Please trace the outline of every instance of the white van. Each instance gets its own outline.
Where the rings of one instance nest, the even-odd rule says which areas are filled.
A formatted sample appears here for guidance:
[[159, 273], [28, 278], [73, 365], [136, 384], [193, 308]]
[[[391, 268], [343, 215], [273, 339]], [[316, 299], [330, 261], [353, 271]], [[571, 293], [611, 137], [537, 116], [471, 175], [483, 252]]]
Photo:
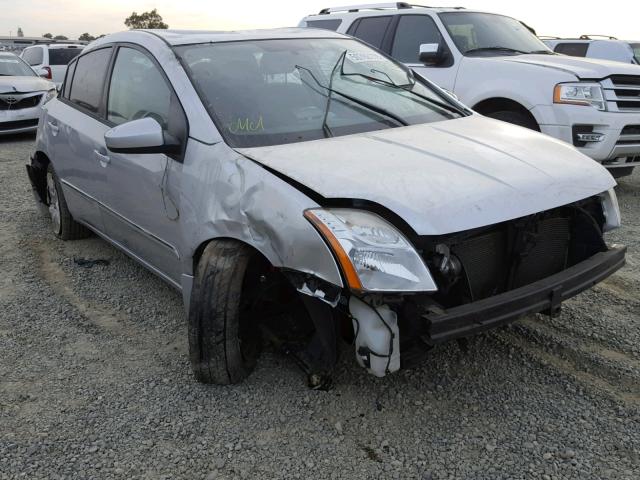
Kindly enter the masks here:
[[426, 8], [399, 2], [322, 9], [319, 14], [306, 16], [299, 26], [325, 28], [357, 37], [407, 65], [416, 72], [457, 95], [461, 101], [482, 114], [540, 131], [574, 145], [582, 152], [607, 167], [614, 176], [628, 175], [640, 161], [640, 66], [607, 61], [570, 57], [554, 53], [522, 22], [507, 16], [457, 8]]
[[85, 45], [79, 44], [51, 44], [49, 45], [37, 45], [25, 48], [20, 56], [24, 60], [42, 77], [53, 81], [59, 89], [64, 78], [68, 63], [81, 53]]

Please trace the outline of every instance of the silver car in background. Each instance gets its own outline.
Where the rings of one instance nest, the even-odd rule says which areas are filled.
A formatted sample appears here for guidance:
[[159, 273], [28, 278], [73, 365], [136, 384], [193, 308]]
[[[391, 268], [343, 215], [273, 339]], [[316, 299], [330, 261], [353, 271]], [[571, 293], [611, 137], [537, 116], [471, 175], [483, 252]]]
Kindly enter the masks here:
[[0, 135], [36, 131], [41, 111], [41, 107], [56, 96], [56, 89], [53, 83], [40, 77], [21, 59], [12, 53], [6, 52], [0, 52]]
[[107, 36], [89, 45], [69, 66], [61, 95], [46, 105], [28, 171], [37, 202], [50, 215], [56, 236], [74, 240], [94, 231], [182, 292], [187, 313], [191, 365], [198, 381], [223, 384], [242, 381], [254, 368], [264, 337], [296, 357], [314, 387], [328, 386], [337, 357], [339, 336], [353, 342], [357, 362], [375, 376], [383, 376], [421, 360], [434, 345], [484, 331], [534, 311], [558, 314], [563, 301], [609, 276], [625, 263], [625, 246], [607, 246], [603, 234], [621, 224], [612, 177], [605, 169], [567, 144], [533, 131], [477, 115], [445, 92], [361, 41], [332, 32], [306, 28], [245, 32], [132, 31]]

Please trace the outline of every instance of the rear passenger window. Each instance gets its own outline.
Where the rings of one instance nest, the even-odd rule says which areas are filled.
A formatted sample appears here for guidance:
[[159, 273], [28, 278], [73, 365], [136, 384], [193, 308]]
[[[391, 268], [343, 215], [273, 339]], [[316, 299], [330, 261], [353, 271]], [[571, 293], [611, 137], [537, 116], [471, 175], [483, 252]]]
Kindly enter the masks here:
[[79, 58], [76, 64], [69, 97], [71, 102], [93, 113], [98, 113], [102, 96], [104, 83], [111, 55], [112, 48], [104, 48], [99, 50], [93, 51]]
[[392, 17], [390, 16], [379, 16], [375, 17], [360, 18], [358, 23], [355, 27], [354, 31], [348, 33], [377, 48], [381, 48], [386, 31], [390, 24]]
[[338, 29], [342, 22], [342, 20], [338, 19], [331, 19], [327, 20], [312, 20], [306, 22], [307, 27], [314, 28], [318, 28], [330, 30], [335, 31]]
[[441, 35], [437, 26], [431, 17], [423, 15], [405, 15], [400, 17], [396, 32], [391, 54], [397, 60], [404, 63], [419, 63], [419, 48], [421, 44], [438, 43], [443, 44]]
[[68, 66], [63, 83], [62, 88], [62, 97], [68, 99], [69, 99], [69, 95], [71, 88], [71, 84], [77, 63], [78, 62], [73, 62]]
[[559, 43], [554, 50], [555, 52], [571, 56], [582, 57], [586, 57], [589, 45], [588, 43]]
[[33, 48], [29, 48], [24, 51], [22, 57], [30, 66], [39, 65], [43, 63], [43, 52], [42, 47], [35, 47]]

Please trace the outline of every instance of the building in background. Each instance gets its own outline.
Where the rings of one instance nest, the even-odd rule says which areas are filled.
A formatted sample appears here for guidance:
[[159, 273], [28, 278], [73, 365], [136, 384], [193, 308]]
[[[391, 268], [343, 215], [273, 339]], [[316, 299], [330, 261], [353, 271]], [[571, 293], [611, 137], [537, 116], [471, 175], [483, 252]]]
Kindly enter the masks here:
[[79, 44], [86, 44], [89, 42], [74, 40], [56, 40], [43, 37], [28, 37], [6, 36], [0, 36], [0, 51], [10, 51], [19, 54], [25, 48], [29, 46], [40, 44], [68, 43]]

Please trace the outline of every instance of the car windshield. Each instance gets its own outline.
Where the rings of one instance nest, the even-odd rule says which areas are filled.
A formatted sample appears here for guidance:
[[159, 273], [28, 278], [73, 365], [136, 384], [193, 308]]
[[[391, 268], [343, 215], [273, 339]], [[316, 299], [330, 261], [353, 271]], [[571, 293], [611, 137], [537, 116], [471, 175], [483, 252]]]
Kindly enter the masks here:
[[14, 56], [10, 56], [0, 55], [0, 76], [36, 76], [35, 72], [22, 60], [18, 57]]
[[284, 144], [457, 118], [467, 114], [444, 94], [435, 90], [422, 80], [414, 78], [409, 70], [356, 40], [342, 39], [280, 39], [274, 40], [245, 41], [181, 46], [176, 49], [203, 101], [228, 143], [235, 147], [247, 147]]
[[634, 55], [636, 62], [640, 64], [640, 43], [633, 43], [629, 45], [632, 47], [634, 54]]
[[439, 14], [441, 19], [460, 52], [466, 55], [497, 54], [510, 55], [508, 54], [539, 53], [552, 54], [551, 50], [540, 40], [521, 22], [510, 17], [495, 14], [468, 12], [451, 12]]

